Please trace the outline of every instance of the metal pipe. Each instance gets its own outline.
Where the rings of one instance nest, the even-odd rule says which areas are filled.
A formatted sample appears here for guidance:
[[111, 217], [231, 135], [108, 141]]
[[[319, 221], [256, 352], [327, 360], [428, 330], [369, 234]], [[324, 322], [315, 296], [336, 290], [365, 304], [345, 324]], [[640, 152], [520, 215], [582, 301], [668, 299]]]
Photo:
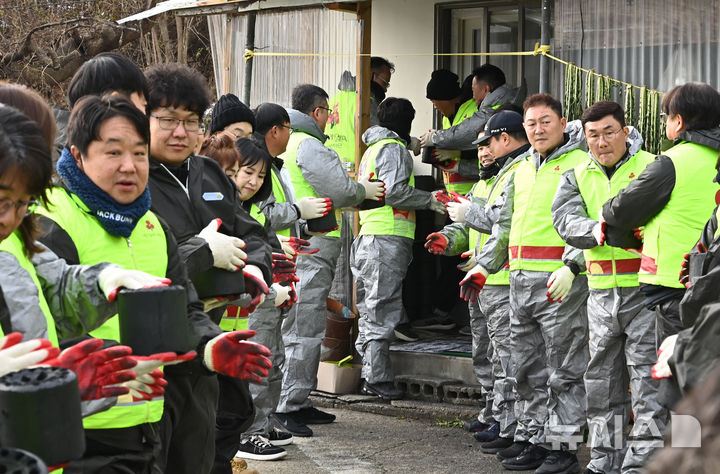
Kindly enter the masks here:
[[[546, 45], [550, 44], [550, 29], [551, 13], [553, 4], [553, 0], [542, 0], [541, 32], [540, 45]], [[550, 81], [549, 78], [549, 70], [550, 60], [542, 54], [540, 58], [539, 81], [539, 93], [548, 93]]]
[[[243, 92], [243, 102], [250, 108], [250, 98], [252, 77], [252, 73], [254, 58], [250, 58], [245, 64]], [[256, 12], [249, 12], [247, 18], [246, 43], [246, 49], [252, 51], [254, 50], [255, 29], [256, 19]], [[230, 54], [228, 50], [225, 54]]]

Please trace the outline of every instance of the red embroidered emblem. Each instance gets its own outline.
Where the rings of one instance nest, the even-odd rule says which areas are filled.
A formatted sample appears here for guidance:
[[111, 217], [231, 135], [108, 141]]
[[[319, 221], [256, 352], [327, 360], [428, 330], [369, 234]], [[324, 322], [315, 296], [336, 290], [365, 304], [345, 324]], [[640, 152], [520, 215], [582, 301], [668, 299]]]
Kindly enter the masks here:
[[558, 164], [554, 169], [554, 171], [560, 171], [560, 168]]
[[633, 171], [632, 173], [631, 171], [631, 174], [629, 176], [630, 179], [634, 178], [636, 176]]
[[146, 220], [146, 228], [151, 230], [154, 229], [154, 225], [148, 220]]

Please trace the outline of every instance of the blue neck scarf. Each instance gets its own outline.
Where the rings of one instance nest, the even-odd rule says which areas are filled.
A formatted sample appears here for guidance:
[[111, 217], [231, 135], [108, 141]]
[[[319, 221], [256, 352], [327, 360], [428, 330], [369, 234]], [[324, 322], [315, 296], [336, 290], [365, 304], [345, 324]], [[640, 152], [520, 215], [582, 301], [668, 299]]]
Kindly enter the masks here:
[[100, 223], [105, 230], [111, 234], [128, 238], [131, 234], [138, 221], [150, 209], [151, 203], [150, 193], [147, 185], [144, 191], [133, 203], [126, 205], [120, 204], [104, 191], [99, 188], [77, 165], [73, 156], [68, 148], [64, 148], [57, 164], [57, 172], [72, 193], [79, 197], [82, 202], [90, 209], [91, 213]]

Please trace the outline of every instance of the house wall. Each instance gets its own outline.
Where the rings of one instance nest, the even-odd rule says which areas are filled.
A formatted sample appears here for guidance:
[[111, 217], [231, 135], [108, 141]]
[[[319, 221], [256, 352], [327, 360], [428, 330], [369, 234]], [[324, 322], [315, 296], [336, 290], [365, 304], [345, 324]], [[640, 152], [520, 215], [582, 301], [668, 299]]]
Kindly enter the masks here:
[[[434, 68], [434, 12], [435, 0], [374, 0], [372, 4], [372, 23], [371, 50], [373, 55], [385, 57], [394, 64], [396, 70], [392, 77], [388, 95], [407, 98], [412, 102], [416, 112], [411, 135], [418, 136], [433, 127], [433, 108], [431, 103], [425, 96], [426, 85]], [[430, 174], [431, 166], [419, 163], [419, 158], [416, 162], [416, 174]], [[427, 54], [427, 56], [403, 56], [403, 54]]]

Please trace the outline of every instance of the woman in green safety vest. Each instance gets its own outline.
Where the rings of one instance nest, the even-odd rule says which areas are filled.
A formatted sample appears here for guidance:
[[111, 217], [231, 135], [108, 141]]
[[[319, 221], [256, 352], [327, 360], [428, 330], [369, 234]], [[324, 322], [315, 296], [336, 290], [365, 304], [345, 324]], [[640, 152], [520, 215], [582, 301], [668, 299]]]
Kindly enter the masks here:
[[236, 184], [239, 198], [252, 217], [262, 224], [268, 234], [268, 240], [273, 248], [274, 282], [271, 286], [271, 293], [250, 315], [237, 306], [229, 306], [223, 315], [220, 327], [227, 331], [249, 328], [257, 332], [254, 340], [270, 349], [273, 366], [267, 378], [258, 383], [250, 383], [250, 389], [255, 407], [255, 414], [252, 423], [242, 435], [239, 450], [244, 458], [260, 460], [272, 460], [282, 458], [288, 453], [280, 446], [292, 443], [292, 434], [272, 427], [270, 417], [279, 399], [283, 375], [281, 368], [284, 362], [284, 348], [281, 329], [285, 307], [289, 308], [297, 298], [294, 283], [294, 264], [287, 259], [274, 232], [270, 229], [270, 221], [261, 211], [257, 203], [266, 199], [272, 191], [272, 183], [269, 173], [272, 158], [269, 153], [247, 138], [240, 138], [234, 144], [227, 136], [217, 136], [205, 140], [201, 154], [215, 160]]
[[432, 193], [414, 188], [413, 161], [406, 147], [410, 139], [410, 130], [415, 111], [408, 99], [387, 98], [378, 107], [379, 126], [370, 127], [363, 135], [363, 140], [368, 146], [358, 170], [359, 176], [366, 179], [374, 175], [386, 184], [385, 206], [360, 212], [360, 233], [353, 243], [351, 251], [351, 269], [356, 281], [360, 318], [356, 348], [363, 359], [362, 377], [364, 381], [361, 391], [389, 400], [403, 398], [403, 392], [396, 388], [388, 350], [390, 342], [394, 339], [394, 330], [403, 318], [402, 284], [412, 257], [412, 244], [415, 234], [415, 209], [430, 209], [444, 214], [445, 208]]

